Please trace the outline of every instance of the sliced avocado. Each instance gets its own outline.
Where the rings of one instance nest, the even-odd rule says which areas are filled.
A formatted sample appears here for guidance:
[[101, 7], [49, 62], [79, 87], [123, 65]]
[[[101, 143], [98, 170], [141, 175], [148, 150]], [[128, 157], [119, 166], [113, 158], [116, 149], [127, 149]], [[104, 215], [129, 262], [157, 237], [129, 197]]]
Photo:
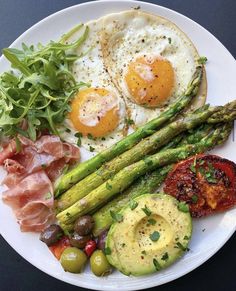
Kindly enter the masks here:
[[145, 194], [134, 199], [138, 204], [136, 208], [131, 210], [130, 206], [126, 206], [119, 212], [123, 217], [122, 222], [114, 222], [109, 230], [106, 242], [106, 247], [110, 249], [111, 253], [107, 257], [110, 264], [126, 275], [131, 275], [138, 276], [152, 273], [168, 266], [181, 257], [187, 248], [192, 232], [192, 220], [189, 212], [184, 212], [178, 207], [179, 203], [176, 199], [171, 196], [164, 194]]

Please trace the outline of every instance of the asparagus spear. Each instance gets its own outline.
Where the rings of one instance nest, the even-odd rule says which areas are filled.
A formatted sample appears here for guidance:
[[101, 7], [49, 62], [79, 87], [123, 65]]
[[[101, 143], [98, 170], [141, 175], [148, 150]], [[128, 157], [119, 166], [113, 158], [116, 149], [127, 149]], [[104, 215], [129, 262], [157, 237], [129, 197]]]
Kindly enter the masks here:
[[58, 180], [55, 187], [55, 197], [58, 196], [77, 182], [81, 180], [91, 173], [97, 169], [104, 163], [111, 160], [122, 153], [131, 148], [136, 144], [142, 139], [150, 135], [159, 127], [168, 121], [174, 118], [179, 112], [185, 108], [197, 93], [201, 82], [202, 76], [202, 67], [200, 66], [196, 68], [196, 69], [191, 82], [190, 82], [184, 95], [180, 98], [166, 110], [160, 114], [160, 116], [154, 119], [143, 126], [137, 129], [136, 131], [109, 148], [105, 150], [91, 159], [84, 162], [80, 164], [76, 167], [67, 173]]
[[113, 176], [119, 171], [127, 166], [136, 162], [143, 158], [145, 156], [156, 151], [164, 145], [169, 142], [176, 136], [182, 132], [189, 129], [193, 128], [202, 123], [206, 121], [212, 114], [219, 109], [215, 107], [195, 113], [187, 115], [184, 119], [174, 121], [165, 127], [156, 132], [150, 136], [145, 138], [129, 150], [118, 156], [112, 160], [106, 163], [101, 167], [97, 170], [79, 182], [62, 195], [58, 200], [57, 206], [59, 211], [63, 210], [67, 208], [80, 199], [84, 197], [92, 191], [97, 187]]
[[[130, 200], [144, 193], [151, 193], [155, 191], [162, 183], [171, 169], [173, 165], [167, 165], [160, 169], [155, 169], [152, 173], [148, 173], [143, 176], [139, 178], [127, 189], [120, 195], [109, 202], [100, 209], [93, 214], [95, 225], [93, 231], [94, 236], [98, 236], [101, 232], [109, 228], [113, 221], [110, 212], [119, 212], [122, 208], [124, 206], [128, 204]], [[188, 143], [193, 144], [198, 142], [212, 131], [212, 126], [205, 124], [199, 128], [183, 138], [183, 137], [178, 136], [171, 142], [160, 151], [163, 151], [169, 148], [173, 148], [179, 144], [180, 138], [182, 139], [180, 145]]]
[[91, 192], [85, 197], [78, 201], [70, 207], [57, 215], [57, 218], [61, 226], [65, 230], [71, 230], [74, 221], [80, 216], [90, 212], [100, 205], [105, 203], [119, 193], [123, 191], [139, 177], [143, 175], [148, 171], [152, 171], [156, 168], [182, 160], [194, 154], [203, 152], [210, 149], [221, 142], [221, 143], [227, 139], [232, 129], [232, 125], [225, 124], [227, 125], [221, 125], [216, 128], [213, 133], [211, 133], [200, 142], [194, 145], [187, 145], [179, 147], [175, 149], [168, 149], [160, 153], [150, 156], [123, 169], [119, 172], [111, 179], [110, 179]]

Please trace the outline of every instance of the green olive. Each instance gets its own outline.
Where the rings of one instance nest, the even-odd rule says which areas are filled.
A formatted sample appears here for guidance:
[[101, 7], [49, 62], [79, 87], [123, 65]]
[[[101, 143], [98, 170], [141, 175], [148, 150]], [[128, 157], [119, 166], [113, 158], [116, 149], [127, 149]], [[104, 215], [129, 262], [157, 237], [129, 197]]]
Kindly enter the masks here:
[[62, 266], [64, 270], [73, 273], [81, 273], [82, 269], [83, 270], [87, 260], [87, 257], [83, 251], [78, 249], [74, 247], [68, 247], [62, 253], [60, 261]]
[[111, 266], [108, 261], [105, 255], [102, 250], [95, 250], [90, 258], [90, 267], [93, 273], [97, 276], [104, 276], [110, 274], [112, 270]]

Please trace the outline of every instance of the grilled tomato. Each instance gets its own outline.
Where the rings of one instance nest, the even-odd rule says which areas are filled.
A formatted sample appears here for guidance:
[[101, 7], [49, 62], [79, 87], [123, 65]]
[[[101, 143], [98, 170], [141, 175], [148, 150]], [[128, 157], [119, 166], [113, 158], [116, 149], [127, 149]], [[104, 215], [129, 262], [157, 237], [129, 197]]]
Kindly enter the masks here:
[[236, 164], [228, 160], [215, 155], [197, 155], [177, 164], [168, 175], [165, 181], [164, 192], [173, 196], [179, 200], [186, 202], [189, 206], [192, 217], [200, 217], [208, 215], [212, 213], [226, 210], [236, 205]]

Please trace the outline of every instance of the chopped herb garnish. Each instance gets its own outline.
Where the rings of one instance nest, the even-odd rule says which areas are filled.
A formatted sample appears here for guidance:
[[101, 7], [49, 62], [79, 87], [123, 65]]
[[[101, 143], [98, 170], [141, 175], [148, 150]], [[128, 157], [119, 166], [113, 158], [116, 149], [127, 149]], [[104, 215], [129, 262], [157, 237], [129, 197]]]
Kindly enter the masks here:
[[154, 242], [159, 240], [160, 236], [160, 233], [158, 231], [154, 231], [149, 237], [153, 242], [154, 240]]
[[134, 124], [134, 120], [133, 120], [129, 118], [125, 118], [125, 123], [128, 125], [133, 125]]
[[79, 146], [80, 147], [82, 143], [81, 142], [81, 137], [83, 136], [82, 133], [78, 132], [75, 134], [75, 137], [79, 138], [77, 140], [77, 146]]
[[120, 245], [124, 248], [126, 245], [127, 244], [123, 243]]
[[165, 252], [162, 257], [161, 260], [166, 261], [169, 259], [169, 256], [167, 252]]
[[123, 220], [123, 216], [119, 213], [113, 212], [115, 211], [110, 211], [110, 214], [113, 220], [117, 222], [122, 222]]
[[138, 206], [138, 202], [134, 200], [130, 200], [129, 205], [131, 210], [133, 210]]
[[51, 199], [52, 197], [52, 195], [49, 191], [45, 196], [45, 200]]
[[189, 249], [188, 248], [183, 246], [179, 241], [178, 243], [177, 241], [176, 246], [183, 251], [188, 251]]
[[147, 254], [145, 250], [144, 249], [141, 253], [141, 254], [146, 255]]
[[161, 267], [158, 261], [156, 261], [158, 260], [154, 258], [153, 261], [153, 263], [157, 271], [158, 271], [162, 268]]
[[197, 195], [193, 195], [191, 198], [193, 203], [197, 203], [198, 199], [198, 196]]
[[111, 190], [112, 189], [112, 185], [107, 182], [106, 184], [106, 188], [107, 190]]
[[153, 165], [153, 161], [148, 157], [144, 158], [144, 161], [147, 166], [149, 166]]
[[187, 203], [186, 205], [186, 203], [181, 201], [181, 202], [178, 203], [178, 209], [182, 212], [186, 213], [189, 212], [189, 207]]
[[196, 174], [196, 168], [193, 163], [192, 165], [191, 163], [190, 167], [189, 167], [191, 171], [195, 174]]
[[104, 137], [102, 137], [101, 140], [104, 141], [107, 139]]
[[95, 148], [91, 146], [89, 148], [90, 152], [94, 152], [95, 150]]
[[71, 131], [69, 128], [67, 128], [64, 130], [68, 133], [72, 132]]
[[169, 36], [168, 41], [170, 45], [172, 41], [172, 40]]
[[104, 251], [105, 255], [110, 255], [111, 253], [111, 249], [109, 247], [105, 247]]
[[189, 237], [185, 235], [184, 238], [184, 240], [189, 240], [190, 238]]
[[87, 138], [91, 140], [95, 140], [96, 139], [93, 135], [89, 133], [87, 136]]
[[143, 207], [142, 209], [144, 213], [148, 216], [150, 216], [152, 213], [150, 209], [145, 205], [144, 209]]
[[66, 212], [66, 216], [69, 217], [71, 216], [69, 212]]
[[204, 64], [202, 65], [206, 64], [207, 60], [208, 60], [207, 57], [203, 56], [199, 58], [198, 61], [199, 64]]
[[138, 10], [142, 7], [139, 6], [137, 6], [132, 9], [137, 10]]
[[147, 222], [151, 225], [155, 225], [156, 224], [156, 220], [152, 218], [148, 219]]

